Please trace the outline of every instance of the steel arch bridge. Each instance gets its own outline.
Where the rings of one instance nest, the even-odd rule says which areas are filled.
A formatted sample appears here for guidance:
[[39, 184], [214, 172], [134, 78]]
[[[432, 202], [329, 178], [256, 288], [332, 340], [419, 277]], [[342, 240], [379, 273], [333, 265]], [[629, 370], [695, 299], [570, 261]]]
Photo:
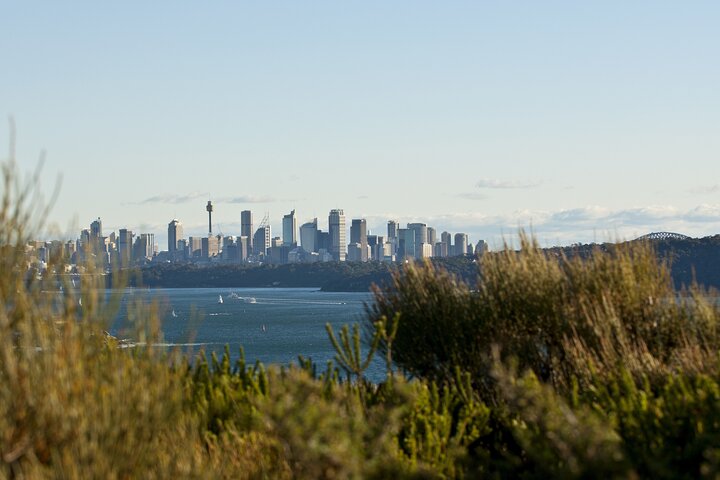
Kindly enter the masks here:
[[653, 232], [639, 237], [638, 236], [637, 240], [686, 240], [692, 238], [682, 234], [671, 232]]

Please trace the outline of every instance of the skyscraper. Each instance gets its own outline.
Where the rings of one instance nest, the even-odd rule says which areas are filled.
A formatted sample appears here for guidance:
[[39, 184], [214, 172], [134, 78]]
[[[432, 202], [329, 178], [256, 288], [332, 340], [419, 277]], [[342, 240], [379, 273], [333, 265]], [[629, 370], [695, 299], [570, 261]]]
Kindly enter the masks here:
[[173, 253], [177, 250], [177, 245], [179, 240], [183, 239], [183, 228], [181, 223], [178, 219], [173, 219], [168, 225], [168, 252]]
[[415, 230], [409, 228], [405, 229], [398, 229], [399, 240], [398, 245], [398, 255], [399, 259], [406, 260], [411, 258], [415, 258], [416, 241]]
[[283, 245], [292, 247], [297, 245], [297, 221], [294, 208], [290, 213], [284, 216], [282, 222], [282, 237]]
[[304, 251], [309, 253], [318, 251], [317, 240], [318, 240], [317, 217], [313, 221], [303, 224], [300, 228], [300, 240], [301, 246]]
[[462, 256], [466, 255], [467, 251], [468, 237], [465, 233], [456, 233], [454, 238], [455, 240], [455, 247], [454, 251], [456, 256]]
[[360, 251], [358, 260], [365, 262], [368, 260], [368, 256], [367, 252], [368, 248], [366, 219], [353, 219], [351, 223], [350, 244], [356, 244], [360, 245]]
[[451, 256], [454, 254], [452, 247], [452, 236], [449, 232], [445, 231], [441, 233], [441, 243], [444, 245], [440, 248], [444, 257]]
[[252, 252], [253, 228], [253, 223], [252, 212], [249, 210], [245, 210], [241, 212], [241, 236], [247, 237], [248, 244], [247, 248]]
[[98, 238], [102, 237], [102, 222], [100, 217], [98, 217], [97, 220], [93, 221], [91, 224], [90, 232], [90, 236], [95, 237], [93, 238]]
[[431, 227], [427, 227], [427, 243], [434, 246], [437, 241], [437, 232], [435, 228]]
[[258, 228], [254, 235], [253, 242], [254, 254], [260, 256], [266, 256], [271, 245], [271, 230], [270, 225], [265, 225]]
[[133, 235], [132, 231], [125, 229], [120, 229], [117, 240], [117, 245], [119, 260], [121, 266], [126, 266], [130, 264], [132, 260]]
[[427, 225], [423, 223], [411, 223], [407, 225], [407, 228], [415, 232], [414, 239], [415, 246], [413, 254], [414, 258], [424, 258], [424, 244], [427, 244], [428, 241], [427, 236]]
[[399, 226], [399, 222], [395, 220], [389, 220], [387, 226], [387, 235], [388, 241], [391, 246], [391, 252], [393, 255], [397, 252], [399, 245], [399, 236], [398, 232]]
[[149, 233], [147, 234], [140, 234], [140, 236], [135, 239], [133, 256], [135, 261], [141, 261], [147, 259], [151, 259], [154, 254], [154, 234]]
[[330, 243], [330, 252], [335, 261], [345, 261], [346, 253], [345, 247], [346, 243], [346, 231], [344, 211], [341, 209], [334, 209], [330, 211], [328, 219]]

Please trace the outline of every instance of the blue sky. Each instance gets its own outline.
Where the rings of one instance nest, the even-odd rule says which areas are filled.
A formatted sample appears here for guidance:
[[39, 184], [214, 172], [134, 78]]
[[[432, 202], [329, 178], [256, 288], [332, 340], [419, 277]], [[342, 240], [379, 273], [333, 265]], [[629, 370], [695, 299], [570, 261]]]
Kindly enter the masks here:
[[[215, 203], [216, 230], [237, 235], [241, 210], [253, 209], [257, 221], [267, 211], [278, 235], [281, 216], [295, 207], [300, 223], [316, 216], [324, 228], [330, 208], [343, 208], [349, 218], [365, 217], [372, 232], [384, 233], [387, 218], [425, 222], [441, 230], [462, 231], [495, 244], [521, 227], [531, 227], [546, 245], [627, 238], [662, 229], [698, 236], [720, 233], [720, 5], [716, 2], [211, 2], [26, 2], [3, 2], [0, 18], [0, 112], [14, 117], [17, 127], [17, 160], [23, 170], [33, 169], [42, 150], [47, 152], [43, 184], [49, 191], [60, 174], [63, 187], [49, 219], [62, 232], [84, 228], [100, 215], [106, 230], [128, 227], [138, 232], [153, 231], [163, 243], [168, 221], [179, 217], [189, 234], [205, 232], [207, 198]], [[9, 134], [0, 134], [0, 148], [6, 152]]]

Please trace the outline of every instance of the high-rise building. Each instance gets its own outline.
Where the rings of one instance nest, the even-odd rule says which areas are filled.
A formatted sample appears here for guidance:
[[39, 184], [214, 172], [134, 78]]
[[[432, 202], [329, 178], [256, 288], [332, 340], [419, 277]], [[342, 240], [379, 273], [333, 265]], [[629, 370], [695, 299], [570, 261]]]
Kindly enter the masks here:
[[399, 239], [397, 255], [400, 260], [415, 258], [416, 241], [415, 234], [415, 230], [409, 228], [405, 229], [400, 228], [398, 231]]
[[318, 251], [318, 240], [317, 217], [313, 221], [303, 224], [300, 228], [300, 241], [302, 249], [306, 252], [310, 253]]
[[178, 219], [173, 219], [168, 225], [168, 252], [173, 253], [177, 250], [178, 241], [183, 239], [183, 228], [181, 223]]
[[283, 216], [282, 225], [282, 237], [283, 245], [288, 246], [297, 246], [297, 221], [294, 208], [289, 214]]
[[475, 255], [477, 256], [481, 256], [488, 251], [488, 247], [487, 243], [483, 240], [479, 240], [476, 245], [475, 250]]
[[443, 257], [451, 256], [454, 254], [452, 246], [452, 236], [449, 232], [445, 231], [441, 233], [441, 242], [443, 245], [442, 247]]
[[189, 247], [188, 258], [200, 258], [202, 255], [202, 237], [189, 237]]
[[248, 245], [247, 247], [252, 251], [253, 224], [253, 219], [251, 210], [245, 210], [241, 212], [241, 236], [247, 237]]
[[253, 238], [253, 251], [255, 255], [262, 256], [266, 256], [271, 245], [271, 229], [269, 224], [259, 227], [256, 231]]
[[455, 242], [455, 246], [454, 250], [455, 256], [463, 256], [467, 254], [468, 235], [461, 233], [456, 233], [454, 238]]
[[202, 242], [201, 257], [204, 259], [209, 259], [217, 256], [220, 252], [220, 242], [216, 236], [210, 236], [202, 238]]
[[367, 262], [368, 260], [367, 250], [368, 252], [367, 228], [366, 219], [353, 219], [351, 223], [350, 236], [350, 244], [359, 244], [359, 261]]
[[387, 226], [387, 240], [390, 245], [392, 255], [396, 254], [399, 247], [399, 236], [398, 232], [399, 228], [399, 222], [396, 220], [389, 220]]
[[135, 262], [150, 259], [153, 257], [155, 244], [154, 239], [154, 234], [150, 233], [145, 233], [139, 235], [135, 240], [133, 248], [133, 255]]
[[330, 211], [328, 219], [330, 242], [330, 252], [335, 261], [345, 261], [346, 253], [345, 249], [346, 241], [346, 231], [344, 211], [341, 209], [334, 209]]
[[414, 238], [415, 244], [415, 248], [413, 254], [414, 258], [424, 258], [424, 244], [428, 244], [427, 225], [423, 223], [411, 223], [407, 225], [407, 228], [415, 232]]
[[361, 244], [357, 243], [349, 243], [347, 249], [347, 253], [346, 260], [349, 262], [359, 262], [363, 261], [362, 258], [362, 249]]
[[427, 227], [427, 243], [428, 243], [433, 246], [437, 243], [437, 232], [435, 228], [431, 227]]
[[329, 232], [324, 232], [318, 229], [317, 236], [317, 250], [319, 253], [322, 249], [329, 254], [331, 244], [330, 239]]
[[125, 266], [129, 265], [132, 261], [133, 245], [133, 235], [132, 231], [125, 229], [120, 229], [117, 240], [117, 246], [118, 252], [119, 262], [121, 266]]
[[100, 217], [99, 216], [96, 220], [91, 223], [90, 234], [93, 238], [98, 238], [102, 237], [102, 222]]
[[398, 230], [399, 226], [397, 221], [395, 220], [389, 220], [387, 226], [387, 230], [388, 240], [390, 240], [398, 237]]

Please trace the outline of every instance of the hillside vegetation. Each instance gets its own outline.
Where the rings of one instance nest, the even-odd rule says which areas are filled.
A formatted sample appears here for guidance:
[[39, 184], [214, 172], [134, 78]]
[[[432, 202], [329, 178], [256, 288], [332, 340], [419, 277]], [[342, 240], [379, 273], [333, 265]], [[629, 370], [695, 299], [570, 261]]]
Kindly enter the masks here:
[[[210, 287], [223, 288], [262, 287], [313, 287], [328, 291], [369, 291], [372, 284], [387, 286], [392, 284], [392, 272], [403, 269], [404, 265], [375, 262], [329, 262], [327, 263], [275, 265], [201, 264], [186, 264], [178, 263], [154, 264], [144, 268], [138, 274], [130, 277], [133, 284], [151, 287], [182, 288]], [[671, 277], [676, 289], [696, 283], [706, 287], [720, 288], [720, 235], [697, 239], [649, 241], [656, 254], [657, 260], [668, 264]], [[433, 266], [447, 271], [471, 285], [475, 283], [477, 275], [477, 264], [474, 257], [431, 258]], [[618, 245], [613, 243], [547, 248], [548, 255], [588, 258], [596, 251], [612, 252]]]
[[[677, 297], [669, 271], [647, 244], [634, 244], [569, 259], [540, 250], [532, 238], [521, 236], [521, 250], [508, 249], [484, 257], [473, 285], [429, 263], [413, 264], [394, 274], [387, 289], [377, 288], [363, 324], [327, 332], [337, 352], [335, 362], [321, 366], [301, 357], [295, 366], [280, 368], [240, 360], [231, 366], [228, 352], [222, 357], [188, 359], [178, 352], [151, 347], [162, 340], [155, 306], [131, 305], [129, 315], [137, 343], [132, 349], [104, 333], [117, 313], [119, 299], [101, 294], [101, 275], [80, 290], [49, 291], [45, 288], [65, 279], [28, 277], [24, 269], [24, 245], [35, 233], [33, 187], [20, 183], [11, 163], [4, 166], [0, 228], [0, 478], [283, 478], [322, 479], [374, 478], [714, 478], [720, 474], [720, 311], [707, 292], [693, 286]], [[363, 374], [374, 354], [386, 359], [387, 379], [378, 385], [367, 382]]]

